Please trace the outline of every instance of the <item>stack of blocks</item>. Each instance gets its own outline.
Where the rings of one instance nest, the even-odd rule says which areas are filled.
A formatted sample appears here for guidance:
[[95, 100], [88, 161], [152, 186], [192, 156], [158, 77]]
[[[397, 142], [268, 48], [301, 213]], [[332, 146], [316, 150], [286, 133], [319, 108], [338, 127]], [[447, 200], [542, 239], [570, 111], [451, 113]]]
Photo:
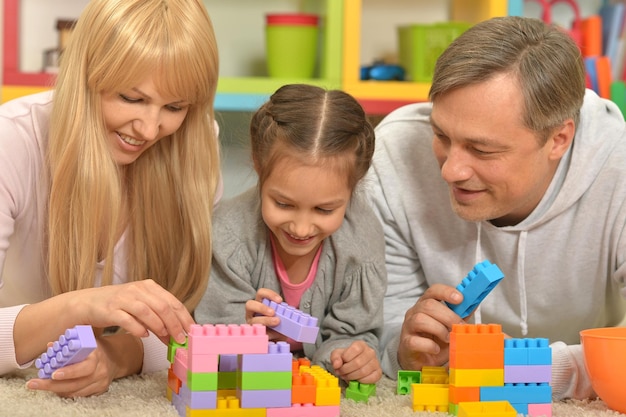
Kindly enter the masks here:
[[[168, 398], [181, 416], [194, 417], [208, 416], [219, 417], [334, 417], [339, 416], [341, 390], [337, 378], [319, 366], [311, 366], [307, 359], [294, 360], [287, 342], [269, 343], [265, 325], [238, 325], [193, 325], [185, 344], [181, 345], [171, 340], [167, 354], [171, 364], [168, 374]], [[272, 305], [284, 326], [280, 329], [295, 340], [315, 341], [317, 334], [316, 320], [292, 308]]]
[[[433, 376], [434, 372], [430, 367], [425, 367], [420, 371], [400, 371], [398, 375], [398, 393], [407, 393], [406, 385], [410, 383], [413, 410], [445, 411], [459, 417], [474, 417], [485, 416], [514, 417], [520, 414], [532, 417], [542, 416], [551, 417], [552, 390], [549, 384], [551, 380], [551, 349], [546, 338], [505, 339], [499, 324], [479, 324], [477, 325], [454, 325], [450, 337], [449, 381], [428, 379], [424, 377], [425, 373]], [[445, 368], [438, 368], [441, 375], [446, 373]]]

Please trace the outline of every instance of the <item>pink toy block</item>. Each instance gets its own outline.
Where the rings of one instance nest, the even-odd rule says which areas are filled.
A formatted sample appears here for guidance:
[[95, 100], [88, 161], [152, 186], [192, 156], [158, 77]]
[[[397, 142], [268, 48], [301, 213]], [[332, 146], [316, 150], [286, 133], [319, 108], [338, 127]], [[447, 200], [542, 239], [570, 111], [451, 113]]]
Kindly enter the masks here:
[[296, 404], [288, 408], [267, 408], [267, 417], [340, 417], [340, 406], [337, 405], [333, 406], [315, 406], [310, 404], [302, 405]]
[[87, 325], [78, 325], [73, 328], [67, 329], [52, 346], [35, 361], [35, 365], [39, 369], [38, 377], [44, 379], [49, 379], [54, 371], [68, 365], [77, 363], [83, 361], [97, 346], [96, 340], [91, 326]]
[[543, 404], [528, 404], [528, 413], [529, 417], [552, 417], [552, 403], [545, 403]]
[[175, 353], [174, 362], [172, 366], [172, 371], [176, 376], [183, 384], [187, 384], [188, 366], [188, 352], [186, 348], [179, 347]]
[[191, 326], [188, 338], [189, 352], [191, 355], [204, 354], [237, 354], [266, 353], [269, 339], [266, 333], [266, 327], [258, 324], [252, 325], [245, 324], [239, 325], [232, 324], [228, 325], [221, 324], [215, 325], [208, 324], [204, 325], [195, 324]]
[[290, 345], [286, 342], [280, 342], [276, 343], [270, 342], [268, 346], [268, 352], [264, 354], [245, 354], [239, 355], [238, 362], [239, 371], [244, 372], [292, 372], [292, 360], [293, 356], [290, 350]]
[[248, 408], [291, 407], [291, 389], [283, 390], [243, 390], [237, 389], [237, 398], [239, 398], [241, 404], [241, 408]]
[[504, 383], [547, 383], [551, 382], [552, 369], [552, 365], [504, 365]]
[[210, 354], [208, 355], [190, 355], [188, 358], [188, 369], [193, 372], [198, 373], [211, 373], [218, 372], [218, 361], [219, 355], [215, 354]]
[[316, 318], [289, 305], [285, 302], [278, 304], [265, 298], [262, 303], [274, 309], [276, 316], [281, 319], [280, 323], [276, 326], [270, 327], [274, 330], [298, 342], [311, 343], [315, 343], [319, 330]]

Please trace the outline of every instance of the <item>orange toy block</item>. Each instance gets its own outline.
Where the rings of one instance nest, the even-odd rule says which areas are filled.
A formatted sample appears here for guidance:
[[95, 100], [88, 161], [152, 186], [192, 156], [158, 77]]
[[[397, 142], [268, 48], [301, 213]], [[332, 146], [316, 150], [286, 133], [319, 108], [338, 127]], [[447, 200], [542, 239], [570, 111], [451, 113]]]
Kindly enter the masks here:
[[309, 374], [305, 373], [303, 374], [293, 375], [292, 380], [292, 404], [314, 404], [316, 399], [316, 386], [314, 377]]
[[454, 324], [450, 336], [450, 360], [449, 364], [450, 368], [476, 369], [492, 369], [503, 368], [504, 364], [504, 355], [503, 351], [504, 341], [504, 335], [500, 324], [472, 324], [460, 325]]
[[476, 402], [480, 401], [480, 387], [476, 386], [472, 387], [460, 387], [450, 384], [449, 387], [449, 399], [450, 403], [457, 404], [461, 402]]
[[177, 394], [179, 394], [179, 391], [182, 384], [181, 380], [176, 376], [173, 370], [173, 366], [172, 364], [168, 370], [168, 386], [171, 390]]

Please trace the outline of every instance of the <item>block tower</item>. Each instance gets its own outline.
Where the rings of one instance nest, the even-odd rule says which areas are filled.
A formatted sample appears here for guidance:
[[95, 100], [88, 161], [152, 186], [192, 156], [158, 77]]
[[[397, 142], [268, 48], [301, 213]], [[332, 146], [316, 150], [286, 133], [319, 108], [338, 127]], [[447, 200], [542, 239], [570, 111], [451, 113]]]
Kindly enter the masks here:
[[[168, 374], [168, 397], [180, 415], [190, 417], [212, 416], [217, 417], [290, 417], [294, 416], [309, 417], [338, 417], [341, 392], [337, 378], [319, 366], [311, 366], [307, 360], [295, 361], [286, 342], [270, 343], [264, 325], [193, 325], [184, 345], [170, 341], [168, 356], [171, 364]], [[289, 316], [297, 317], [289, 322], [290, 334], [301, 333], [306, 340], [314, 339], [314, 322], [301, 312], [290, 309], [288, 313], [281, 309], [281, 321], [288, 322]]]

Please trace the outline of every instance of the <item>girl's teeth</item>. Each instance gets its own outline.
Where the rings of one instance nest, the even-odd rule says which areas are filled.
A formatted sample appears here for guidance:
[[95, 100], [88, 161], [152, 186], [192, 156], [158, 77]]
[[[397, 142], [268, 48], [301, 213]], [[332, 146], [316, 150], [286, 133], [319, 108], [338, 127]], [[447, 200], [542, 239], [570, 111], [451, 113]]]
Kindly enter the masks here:
[[121, 139], [125, 142], [129, 144], [137, 146], [137, 145], [141, 145], [145, 142], [144, 141], [140, 141], [126, 136], [120, 135]]

